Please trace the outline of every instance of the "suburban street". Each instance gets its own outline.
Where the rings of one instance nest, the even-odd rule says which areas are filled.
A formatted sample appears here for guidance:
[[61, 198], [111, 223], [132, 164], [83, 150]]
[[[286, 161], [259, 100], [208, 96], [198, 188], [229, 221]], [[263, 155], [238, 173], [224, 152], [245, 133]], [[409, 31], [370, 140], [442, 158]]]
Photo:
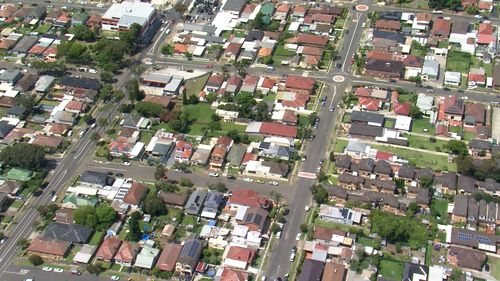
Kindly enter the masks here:
[[[289, 273], [291, 264], [289, 258], [292, 247], [296, 245], [296, 234], [300, 232], [300, 225], [304, 222], [306, 215], [305, 206], [311, 204], [310, 186], [314, 184], [319, 160], [325, 158], [332, 140], [333, 131], [336, 125], [337, 105], [341, 102], [344, 91], [353, 85], [368, 85], [393, 88], [399, 87], [419, 93], [424, 92], [433, 96], [446, 96], [452, 93], [447, 89], [435, 88], [428, 92], [414, 83], [398, 81], [394, 83], [353, 75], [350, 70], [351, 58], [357, 51], [364, 30], [363, 25], [367, 20], [367, 13], [373, 10], [388, 10], [389, 7], [372, 6], [368, 1], [362, 1], [371, 8], [366, 12], [350, 11], [352, 19], [346, 26], [347, 33], [344, 37], [339, 53], [340, 58], [333, 63], [329, 71], [309, 71], [280, 67], [271, 70], [261, 67], [250, 67], [246, 70], [249, 74], [278, 76], [289, 75], [298, 75], [312, 77], [324, 83], [323, 94], [327, 96], [326, 107], [318, 103], [320, 120], [318, 128], [313, 131], [315, 138], [307, 143], [304, 152], [308, 159], [296, 170], [302, 174], [296, 177], [289, 183], [282, 183], [278, 186], [244, 182], [240, 179], [228, 180], [224, 177], [213, 178], [204, 173], [183, 174], [170, 171], [167, 176], [173, 179], [188, 178], [197, 186], [205, 186], [209, 183], [223, 182], [231, 190], [249, 188], [268, 195], [272, 190], [280, 192], [288, 204], [290, 211], [280, 239], [276, 243], [271, 255], [270, 262], [266, 265], [267, 271], [263, 274], [271, 280]], [[12, 264], [17, 251], [17, 244], [19, 240], [29, 237], [39, 219], [37, 207], [49, 204], [51, 199], [49, 193], [53, 190], [62, 195], [70, 180], [85, 170], [111, 171], [115, 173], [123, 173], [125, 177], [154, 181], [154, 167], [138, 165], [124, 166], [116, 162], [104, 162], [94, 161], [92, 156], [96, 147], [91, 138], [93, 131], [103, 135], [106, 128], [98, 126], [90, 129], [83, 138], [78, 139], [72, 144], [49, 177], [49, 185], [40, 197], [32, 197], [23, 211], [16, 216], [14, 226], [5, 233], [9, 238], [5, 244], [0, 245], [0, 280], [17, 281], [36, 276], [36, 281], [69, 280], [109, 280], [108, 278], [91, 276], [87, 274], [77, 277], [72, 276], [69, 272], [61, 273], [48, 273], [36, 268], [30, 268], [27, 274], [20, 273], [21, 268]], [[163, 40], [169, 35], [165, 31], [172, 27], [167, 23], [162, 26], [150, 45], [136, 56], [135, 60], [151, 59], [155, 64], [190, 69], [206, 69], [207, 61], [191, 61], [169, 58], [159, 54]], [[499, 102], [500, 97], [496, 94], [468, 90], [457, 94], [468, 99], [486, 103]], [[89, 9], [104, 12], [107, 7], [99, 8], [94, 5], [75, 3], [69, 3], [58, 1], [50, 5]], [[96, 120], [103, 118], [110, 120], [115, 118], [120, 102], [96, 114]], [[116, 77], [119, 81], [115, 84], [118, 89], [123, 89], [124, 84], [133, 75], [129, 69], [121, 75]], [[460, 16], [449, 13], [450, 17], [469, 21], [471, 16]], [[213, 64], [213, 71], [220, 71], [224, 64]], [[23, 3], [38, 3], [42, 1], [28, 0]], [[500, 23], [499, 19], [492, 19], [492, 23]], [[343, 64], [340, 68], [335, 67], [337, 63]], [[17, 3], [18, 1], [9, 0], [5, 2]], [[390, 10], [399, 10], [395, 6]], [[229, 67], [230, 71], [235, 69]]]

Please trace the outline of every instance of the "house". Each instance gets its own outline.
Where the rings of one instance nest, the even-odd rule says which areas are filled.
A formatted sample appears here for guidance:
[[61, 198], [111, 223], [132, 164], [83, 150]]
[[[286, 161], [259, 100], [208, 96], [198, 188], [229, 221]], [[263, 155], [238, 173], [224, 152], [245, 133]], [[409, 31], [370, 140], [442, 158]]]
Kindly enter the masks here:
[[134, 266], [146, 269], [152, 269], [152, 268], [155, 263], [160, 250], [149, 246], [144, 246], [141, 250], [137, 256], [135, 261]]
[[435, 186], [437, 190], [444, 194], [454, 194], [456, 193], [457, 183], [457, 174], [454, 172], [445, 172], [435, 177]]
[[200, 258], [201, 253], [204, 246], [202, 241], [198, 239], [194, 238], [186, 241], [183, 246], [176, 263], [175, 271], [182, 274], [186, 274], [191, 275], [193, 272]]
[[51, 222], [45, 229], [42, 235], [44, 239], [55, 239], [60, 240], [67, 241], [73, 244], [84, 244], [88, 242], [93, 233], [93, 229], [87, 226], [75, 224], [66, 224], [55, 222]]
[[294, 126], [298, 123], [298, 117], [297, 113], [293, 110], [289, 109], [284, 109], [286, 110], [274, 110], [271, 119], [274, 121], [281, 123], [285, 125]]
[[382, 127], [385, 120], [385, 116], [377, 113], [368, 112], [364, 111], [353, 111], [351, 114], [351, 123], [355, 124], [363, 124], [373, 126]]
[[484, 45], [489, 45], [495, 42], [496, 40], [494, 33], [494, 28], [492, 24], [490, 23], [479, 23], [477, 35], [477, 44]]
[[207, 192], [200, 190], [195, 190], [190, 196], [185, 206], [185, 213], [188, 214], [192, 215], [197, 216], [199, 215], [203, 204], [207, 195]]
[[223, 194], [219, 192], [210, 190], [207, 194], [206, 198], [203, 204], [203, 209], [201, 213], [201, 217], [207, 218], [210, 219], [215, 219], [217, 215], [220, 206], [224, 198]]
[[477, 139], [475, 139], [469, 142], [469, 153], [474, 157], [485, 157], [491, 154], [492, 145], [490, 141], [481, 140]]
[[394, 182], [395, 181], [390, 180], [372, 179], [365, 181], [365, 186], [364, 184], [363, 188], [366, 189], [382, 193], [393, 194], [394, 194], [396, 190], [396, 186]]
[[160, 256], [156, 264], [156, 268], [161, 269], [159, 270], [171, 272], [175, 270], [177, 261], [180, 255], [181, 251], [183, 247], [181, 244], [171, 243], [166, 243], [164, 246]]
[[245, 146], [238, 144], [232, 146], [227, 156], [227, 161], [230, 166], [235, 168], [239, 168], [245, 155], [247, 149]]
[[484, 86], [486, 83], [486, 74], [484, 69], [482, 68], [471, 68], [468, 75], [468, 84], [469, 88], [471, 88], [479, 86]]
[[176, 143], [176, 145], [174, 151], [174, 158], [177, 162], [184, 163], [188, 163], [193, 153], [193, 147], [192, 143], [181, 140]]
[[209, 162], [209, 165], [210, 169], [219, 170], [217, 169], [222, 169], [225, 163], [226, 158], [227, 154], [233, 143], [233, 142], [234, 141], [227, 137], [222, 137], [218, 139], [217, 138], [217, 143], [212, 151]]
[[324, 263], [320, 261], [310, 259], [306, 258], [302, 266], [300, 274], [297, 280], [299, 281], [303, 281], [320, 280], [323, 273], [324, 267]]
[[370, 178], [373, 171], [375, 165], [375, 161], [373, 159], [369, 158], [365, 158], [351, 165], [351, 169], [356, 172], [359, 176], [366, 178]]
[[486, 125], [486, 109], [484, 105], [483, 104], [475, 103], [467, 103], [466, 102], [465, 107], [464, 126], [469, 127], [483, 126]]
[[241, 51], [241, 49], [242, 45], [238, 43], [229, 43], [223, 53], [223, 57], [231, 61], [237, 60], [238, 57]]
[[487, 256], [485, 252], [476, 250], [468, 249], [452, 246], [448, 250], [448, 254], [447, 259], [451, 265], [457, 266], [461, 268], [466, 268], [475, 270], [480, 271], [482, 270], [483, 266], [487, 259]]
[[425, 60], [423, 65], [422, 67], [422, 71], [421, 73], [424, 79], [429, 80], [437, 80], [439, 76], [439, 71], [440, 67], [439, 62], [438, 62], [434, 60]]
[[325, 245], [330, 245], [335, 246], [343, 243], [345, 238], [347, 235], [347, 233], [341, 230], [334, 228], [328, 228], [317, 226], [315, 226], [314, 229], [314, 236], [313, 234], [314, 241], [318, 242]]
[[195, 152], [193, 154], [190, 161], [191, 164], [201, 166], [206, 166], [210, 157], [213, 147], [212, 145], [209, 145], [199, 144]]
[[30, 143], [34, 145], [46, 148], [50, 148], [54, 149], [59, 148], [63, 140], [61, 137], [54, 136], [36, 135], [34, 139], [32, 139]]
[[21, 187], [21, 185], [19, 182], [11, 180], [0, 180], [0, 193], [4, 193], [9, 195], [12, 196], [16, 196], [19, 191]]
[[298, 35], [287, 40], [287, 43], [296, 44], [306, 46], [310, 46], [321, 47], [323, 48], [327, 46], [329, 40], [328, 36], [311, 34], [302, 33], [298, 34]]
[[375, 77], [384, 78], [401, 78], [403, 71], [403, 64], [401, 61], [385, 60], [374, 58], [368, 58], [365, 64], [365, 69], [364, 73], [367, 75], [371, 75]]
[[306, 110], [306, 106], [310, 98], [309, 94], [305, 93], [287, 92], [278, 92], [278, 93], [275, 99], [275, 110], [285, 110], [289, 109], [291, 110], [302, 111]]
[[95, 198], [89, 198], [78, 196], [78, 194], [74, 193], [69, 193], [64, 197], [62, 202], [61, 205], [62, 208], [71, 209], [75, 210], [76, 209], [80, 207], [87, 206], [96, 206], [97, 204], [97, 199]]
[[15, 90], [23, 92], [27, 92], [32, 90], [36, 82], [39, 78], [38, 75], [37, 75], [30, 73], [26, 73], [18, 80], [14, 88], [14, 90]]
[[237, 269], [246, 270], [247, 268], [252, 262], [255, 256], [255, 249], [247, 248], [239, 246], [230, 246], [226, 251], [223, 257], [223, 261], [222, 265]]
[[336, 156], [335, 164], [336, 172], [337, 174], [341, 174], [349, 171], [351, 167], [352, 161], [352, 157], [348, 155], [341, 155], [337, 157]]
[[60, 223], [74, 223], [74, 210], [70, 209], [58, 209], [55, 213], [54, 218], [53, 220]]
[[444, 98], [443, 108], [444, 110], [444, 116], [446, 120], [451, 121], [462, 121], [464, 113], [465, 107], [465, 105], [464, 100], [455, 95], [451, 95]]
[[274, 15], [274, 19], [277, 20], [286, 20], [290, 11], [290, 5], [287, 3], [281, 3], [276, 9], [276, 11]]
[[246, 174], [264, 177], [268, 179], [278, 179], [287, 178], [289, 171], [289, 167], [287, 164], [271, 162], [260, 160], [262, 161], [248, 161], [245, 168], [244, 173]]
[[131, 267], [138, 253], [138, 246], [132, 243], [127, 241], [123, 241], [115, 256], [114, 257], [114, 262], [121, 265]]
[[400, 31], [401, 29], [401, 22], [398, 20], [390, 20], [380, 19], [375, 22], [375, 28], [379, 30], [394, 31]]
[[345, 265], [332, 261], [330, 261], [325, 263], [323, 274], [321, 281], [344, 281], [346, 278], [347, 274], [347, 270]]
[[33, 36], [23, 36], [15, 45], [9, 52], [13, 54], [19, 55], [20, 54], [28, 54], [29, 50], [38, 42], [38, 38]]
[[55, 80], [55, 77], [46, 75], [42, 75], [36, 82], [34, 88], [35, 86], [35, 91], [39, 93], [45, 93], [52, 85]]
[[297, 128], [294, 126], [288, 126], [280, 123], [272, 122], [250, 122], [247, 126], [245, 132], [249, 134], [255, 135], [274, 136], [283, 137], [293, 139], [295, 139], [297, 135]]
[[352, 190], [356, 190], [358, 189], [364, 184], [365, 180], [362, 176], [357, 176], [344, 172], [338, 177], [339, 185], [344, 188]]
[[445, 74], [444, 80], [444, 84], [455, 86], [459, 86], [461, 82], [461, 73], [459, 72], [446, 71]]
[[226, 84], [225, 92], [237, 94], [239, 91], [243, 80], [239, 77], [235, 75], [233, 75], [227, 79]]
[[210, 92], [218, 92], [220, 89], [224, 81], [224, 76], [225, 75], [213, 73], [207, 81], [206, 86], [205, 86], [207, 91]]
[[357, 139], [349, 139], [348, 143], [344, 151], [345, 154], [350, 156], [354, 159], [356, 159], [360, 160], [360, 159], [368, 157], [369, 154], [371, 150], [371, 146], [369, 144], [362, 142]]
[[51, 260], [52, 259], [61, 259], [65, 257], [68, 253], [71, 246], [70, 242], [66, 241], [52, 239], [44, 239], [37, 237], [32, 240], [29, 246], [26, 250], [28, 254], [32, 254], [39, 255], [44, 258]]
[[388, 162], [384, 160], [380, 160], [376, 162], [373, 172], [380, 178], [383, 179], [387, 179], [385, 180], [392, 178], [393, 173], [391, 165]]
[[406, 262], [405, 265], [403, 275], [403, 279], [401, 280], [415, 280], [413, 281], [422, 280], [427, 280], [429, 273], [429, 268], [428, 266], [419, 264]]
[[248, 92], [253, 94], [255, 92], [259, 78], [255, 76], [247, 75], [246, 75], [243, 81], [243, 83], [240, 90], [243, 92]]
[[10, 204], [11, 200], [12, 201], [8, 194], [4, 193], [0, 193], [0, 212], [2, 212], [6, 210]]
[[434, 37], [442, 39], [447, 39], [450, 35], [451, 30], [452, 22], [450, 19], [446, 19], [439, 17], [434, 20], [433, 23], [431, 31], [431, 35]]
[[85, 170], [80, 176], [79, 181], [81, 185], [84, 185], [90, 187], [99, 189], [105, 186], [107, 182], [108, 177], [107, 173], [103, 172], [99, 172], [95, 171]]
[[267, 221], [268, 211], [260, 207], [251, 207], [247, 208], [242, 219], [238, 220], [238, 224], [248, 226], [249, 230], [252, 231], [256, 231], [261, 232], [263, 229]]
[[15, 85], [21, 78], [23, 76], [21, 71], [19, 70], [4, 70], [0, 75], [0, 82], [7, 83], [5, 84]]
[[91, 262], [94, 257], [95, 251], [96, 253], [97, 246], [93, 246], [85, 243], [75, 255], [73, 259], [73, 263], [78, 264], [87, 264]]
[[313, 91], [315, 87], [315, 80], [312, 78], [300, 76], [290, 75], [288, 75], [286, 79], [285, 86], [287, 90], [287, 91], [296, 92], [305, 92], [311, 94], [312, 94]]
[[340, 208], [323, 204], [320, 206], [319, 217], [321, 220], [338, 223], [351, 225], [354, 224], [360, 224], [362, 215], [361, 213], [347, 208]]
[[122, 242], [119, 238], [113, 237], [108, 237], [102, 242], [95, 256], [96, 256], [97, 259], [106, 261], [107, 262], [112, 262], [122, 243]]
[[248, 281], [249, 279], [249, 273], [243, 271], [235, 270], [232, 269], [228, 267], [223, 267], [222, 272], [220, 277], [220, 281]]
[[237, 189], [239, 190], [234, 190], [232, 194], [229, 198], [227, 204], [230, 210], [246, 209], [248, 207], [262, 207], [267, 208], [269, 205], [269, 200], [264, 197], [260, 197], [256, 191], [248, 189]]
[[186, 201], [188, 198], [187, 193], [183, 193], [177, 192], [179, 193], [170, 192], [166, 192], [162, 190], [160, 190], [158, 194], [158, 196], [167, 206], [172, 207], [182, 207], [185, 205]]

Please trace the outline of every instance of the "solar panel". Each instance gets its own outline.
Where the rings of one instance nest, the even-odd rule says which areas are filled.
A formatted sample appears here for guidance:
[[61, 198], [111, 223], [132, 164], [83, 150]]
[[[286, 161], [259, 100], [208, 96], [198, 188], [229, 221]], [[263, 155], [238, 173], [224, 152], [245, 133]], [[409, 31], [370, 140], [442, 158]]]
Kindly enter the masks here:
[[490, 239], [489, 238], [484, 236], [476, 235], [475, 239], [480, 243], [483, 244], [491, 245], [492, 244]]
[[458, 235], [458, 239], [465, 241], [470, 241], [472, 237], [471, 238], [471, 234], [459, 232]]
[[262, 219], [262, 216], [257, 214], [256, 213], [255, 218], [254, 220], [256, 224], [260, 224]]

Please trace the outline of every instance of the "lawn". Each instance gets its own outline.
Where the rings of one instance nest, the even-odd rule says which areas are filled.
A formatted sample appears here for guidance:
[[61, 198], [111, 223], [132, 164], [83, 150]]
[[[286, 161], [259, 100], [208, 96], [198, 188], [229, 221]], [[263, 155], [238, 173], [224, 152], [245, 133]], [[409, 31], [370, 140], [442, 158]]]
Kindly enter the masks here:
[[471, 62], [471, 68], [482, 68], [485, 70], [486, 76], [490, 76], [489, 77], [493, 76], [493, 65], [492, 63], [488, 64], [484, 63], [483, 61], [476, 57], [472, 57]]
[[303, 115], [299, 115], [298, 120], [298, 126], [301, 127], [307, 127], [309, 125], [309, 121], [308, 117]]
[[274, 93], [270, 93], [264, 97], [263, 100], [264, 101], [270, 102], [274, 102], [276, 98], [277, 95]]
[[153, 136], [153, 134], [149, 132], [144, 132], [144, 131], [140, 133], [140, 141], [146, 144], [148, 144], [152, 138]]
[[335, 144], [334, 151], [336, 153], [343, 153], [349, 141], [341, 139], [337, 139]]
[[433, 246], [432, 244], [428, 244], [426, 247], [425, 261], [425, 265], [430, 266], [432, 265], [432, 254]]
[[[412, 132], [419, 133], [423, 133], [431, 135], [435, 135], [435, 127], [430, 124], [429, 122], [429, 118], [424, 118], [420, 119], [413, 119], [412, 124]], [[424, 132], [424, 129], [428, 130], [426, 131], [428, 132]]]
[[439, 214], [440, 219], [447, 220], [448, 216], [448, 211], [447, 213], [448, 207], [448, 200], [442, 199], [433, 199], [431, 203], [431, 207], [430, 207], [433, 212], [434, 213]]
[[490, 256], [488, 257], [488, 261], [490, 264], [491, 275], [497, 280], [500, 280], [500, 259], [498, 258], [494, 258]]
[[358, 243], [360, 243], [362, 245], [370, 247], [374, 247], [378, 246], [374, 239], [366, 237], [362, 237], [358, 238]]
[[48, 23], [44, 23], [46, 24], [40, 25], [35, 29], [35, 32], [38, 32], [44, 34], [48, 32], [52, 27], [52, 24]]
[[88, 244], [91, 245], [98, 246], [100, 243], [105, 233], [102, 231], [96, 231], [93, 235], [91, 239]]
[[449, 163], [447, 156], [441, 155], [437, 155], [418, 151], [414, 151], [409, 149], [398, 147], [392, 147], [390, 146], [373, 144], [372, 147], [380, 150], [385, 151], [391, 152], [395, 154], [404, 159], [409, 160], [410, 164], [419, 167], [427, 167], [432, 169], [436, 171], [440, 170], [451, 171], [456, 171], [456, 163]]
[[474, 132], [464, 131], [463, 135], [463, 139], [466, 141], [470, 141], [474, 139], [476, 136]]
[[14, 200], [10, 206], [11, 208], [15, 208], [18, 209], [22, 206], [24, 202], [20, 200]]
[[5, 116], [7, 112], [9, 109], [7, 108], [1, 107], [0, 110], [0, 118]]
[[185, 86], [186, 90], [186, 94], [188, 97], [192, 95], [193, 95], [197, 96], [200, 91], [204, 88], [206, 83], [210, 76], [210, 74], [205, 74], [205, 75], [191, 79], [187, 81]]
[[293, 57], [296, 53], [295, 51], [291, 50], [289, 50], [285, 49], [284, 44], [278, 44], [274, 53], [276, 55], [280, 56], [284, 56]]
[[221, 126], [222, 130], [227, 132], [232, 130], [236, 130], [240, 133], [244, 133], [246, 129], [246, 127], [245, 125], [241, 125], [230, 122], [221, 122]]
[[341, 29], [343, 28], [345, 23], [345, 19], [338, 19], [336, 20], [334, 25], [335, 29]]
[[350, 123], [351, 121], [351, 114], [349, 113], [345, 113], [343, 117], [342, 118], [342, 123]]
[[401, 280], [403, 276], [404, 268], [404, 263], [400, 261], [391, 260], [383, 258], [380, 262], [380, 266], [379, 273], [382, 277], [387, 279], [396, 281], [397, 280]]
[[459, 72], [464, 74], [469, 72], [469, 67], [471, 63], [471, 55], [468, 53], [457, 51], [451, 50], [448, 54], [448, 58], [446, 68], [447, 71], [454, 71]]
[[417, 0], [415, 1], [411, 1], [403, 3], [401, 6], [409, 8], [427, 9], [429, 9], [428, 2], [429, 1], [421, 0]]
[[184, 111], [188, 114], [189, 118], [193, 119], [195, 121], [194, 122], [207, 124], [210, 122], [212, 114], [215, 112], [212, 108], [211, 110], [210, 104], [204, 103], [197, 103], [199, 104], [192, 105], [192, 104], [184, 106]]
[[185, 215], [182, 221], [183, 226], [184, 225], [195, 225], [196, 223], [196, 219], [195, 217], [190, 215]]
[[415, 148], [428, 150], [433, 151], [438, 151], [442, 149], [443, 147], [447, 142], [442, 140], [436, 139], [430, 140], [432, 139], [418, 136], [410, 135], [406, 135], [407, 138], [409, 143], [409, 146]]

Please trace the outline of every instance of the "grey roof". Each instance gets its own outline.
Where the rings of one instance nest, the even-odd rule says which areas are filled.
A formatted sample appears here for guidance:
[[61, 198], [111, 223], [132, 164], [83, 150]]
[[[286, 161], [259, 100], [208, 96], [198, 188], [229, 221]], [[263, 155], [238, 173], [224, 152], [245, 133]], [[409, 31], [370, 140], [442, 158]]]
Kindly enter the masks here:
[[399, 169], [398, 173], [398, 177], [405, 179], [413, 180], [415, 177], [415, 167], [405, 164]]
[[51, 222], [45, 229], [43, 233], [44, 238], [61, 240], [79, 244], [84, 244], [88, 242], [93, 232], [93, 229], [87, 226], [75, 224], [68, 224], [55, 222]]
[[36, 81], [35, 86], [35, 90], [38, 92], [43, 92], [47, 90], [52, 84], [55, 79], [55, 77], [47, 75], [42, 75], [44, 76], [40, 76], [40, 78]]
[[372, 185], [379, 189], [383, 189], [389, 191], [395, 192], [396, 188], [395, 182], [391, 180], [385, 180], [375, 179], [371, 179], [373, 180], [368, 180], [367, 184]]
[[414, 280], [414, 276], [415, 274], [419, 275], [428, 276], [429, 274], [429, 267], [425, 265], [410, 263], [406, 262], [403, 275], [403, 281], [409, 281]]
[[467, 216], [468, 196], [462, 195], [456, 195], [454, 198], [454, 205], [453, 214], [456, 215], [460, 216], [465, 217]]
[[225, 4], [222, 8], [222, 11], [228, 11], [241, 12], [246, 3], [246, 0], [227, 0]]
[[193, 34], [192, 37], [194, 37], [198, 38], [203, 39], [208, 43], [216, 43], [221, 44], [227, 41], [226, 40], [224, 37], [222, 37], [209, 35]]
[[250, 30], [245, 38], [245, 41], [260, 41], [262, 40], [264, 36], [264, 32], [259, 30]]
[[349, 134], [352, 135], [361, 136], [378, 137], [382, 137], [383, 135], [384, 128], [383, 127], [373, 126], [363, 124], [355, 123], [356, 124], [351, 124], [351, 126], [349, 130]]
[[370, 172], [370, 174], [373, 170], [375, 165], [375, 161], [373, 159], [369, 158], [366, 158], [359, 161], [359, 162], [352, 165], [352, 170], [355, 171], [359, 171]]
[[287, 177], [289, 171], [289, 167], [287, 164], [271, 162], [267, 161], [263, 161], [262, 164], [264, 166], [270, 167], [270, 173], [279, 175], [284, 178]]
[[126, 114], [123, 114], [123, 120], [121, 125], [124, 127], [135, 128], [136, 128], [138, 123], [141, 118], [141, 116], [136, 115], [128, 113], [124, 113]]
[[26, 108], [25, 108], [22, 106], [13, 106], [7, 111], [7, 115], [17, 116], [18, 117], [23, 116], [26, 112]]
[[401, 44], [404, 44], [406, 40], [406, 37], [401, 33], [386, 31], [378, 30], [374, 30], [373, 33], [373, 38], [379, 38], [391, 40], [395, 41]]
[[349, 184], [363, 184], [364, 182], [364, 178], [359, 176], [355, 176], [351, 174], [347, 173], [342, 173], [338, 178], [339, 182]]
[[479, 212], [479, 205], [477, 201], [474, 198], [470, 197], [468, 201], [467, 212], [467, 217], [469, 221], [477, 220]]
[[472, 247], [477, 248], [480, 240], [484, 244], [491, 245], [495, 245], [500, 242], [500, 236], [490, 235], [491, 234], [482, 233], [466, 229], [457, 228], [453, 227], [451, 233], [451, 243], [458, 245]]
[[352, 161], [352, 157], [348, 155], [339, 155], [335, 161], [335, 165], [337, 168], [341, 168], [350, 169]]
[[347, 190], [338, 186], [327, 186], [326, 188], [328, 192], [330, 197], [335, 197], [345, 199], [348, 197]]
[[26, 53], [30, 50], [33, 45], [35, 45], [38, 40], [38, 38], [37, 37], [27, 36], [23, 36], [12, 49], [11, 51], [14, 52], [22, 53]]
[[422, 74], [425, 74], [433, 76], [438, 76], [439, 74], [439, 64], [437, 61], [433, 60], [425, 60], [422, 69]]
[[82, 182], [92, 184], [103, 185], [103, 187], [106, 183], [108, 175], [104, 172], [100, 172], [87, 170], [81, 174], [79, 181]]
[[[184, 23], [183, 28], [184, 31], [188, 31], [193, 32], [191, 31], [205, 32], [209, 34], [215, 34], [215, 33], [217, 29], [215, 26], [205, 25], [189, 23]], [[196, 37], [199, 35], [195, 35]]]
[[265, 209], [258, 207], [251, 207], [247, 209], [247, 210], [242, 221], [243, 224], [253, 224], [257, 225], [260, 229], [262, 229], [266, 221], [268, 214], [268, 213]]
[[317, 280], [317, 281], [321, 280], [321, 278], [324, 268], [324, 263], [321, 261], [309, 259], [305, 259], [305, 260], [302, 266], [301, 272], [299, 276], [298, 281], [313, 281]]
[[74, 123], [75, 121], [75, 114], [71, 112], [67, 111], [58, 111], [54, 114], [53, 118], [56, 123], [58, 122], [61, 123]]
[[376, 164], [374, 170], [375, 173], [387, 175], [392, 175], [392, 169], [391, 165], [386, 161], [384, 160], [380, 160], [376, 162]]
[[242, 145], [237, 144], [232, 146], [227, 156], [227, 161], [233, 166], [240, 166], [241, 163], [246, 152], [246, 147]]
[[366, 60], [365, 69], [368, 70], [373, 70], [373, 71], [389, 73], [397, 74], [401, 75], [401, 74], [403, 70], [403, 63], [400, 61], [393, 61], [383, 60], [374, 58], [370, 58]]
[[432, 180], [434, 179], [434, 175], [431, 169], [427, 168], [421, 168], [423, 169], [418, 169], [415, 174], [415, 179], [419, 180], [423, 177], [426, 177]]
[[20, 70], [5, 70], [4, 72], [0, 74], [0, 81], [4, 82], [13, 83], [17, 82], [17, 81], [21, 78], [22, 74]]
[[368, 146], [368, 144], [360, 141], [356, 139], [349, 139], [348, 143], [346, 147], [346, 151], [357, 153], [365, 153]]
[[95, 79], [82, 77], [64, 76], [59, 83], [59, 84], [63, 86], [75, 88], [79, 88], [95, 90], [99, 90], [100, 86], [100, 82], [99, 81]]
[[203, 247], [203, 242], [198, 239], [194, 238], [196, 239], [191, 239], [187, 240], [183, 246], [181, 251], [177, 260], [177, 262], [182, 264], [184, 265], [188, 265], [193, 269], [194, 269], [199, 260]]
[[221, 193], [216, 191], [209, 191], [206, 197], [205, 201], [203, 205], [203, 212], [207, 211], [205, 212], [217, 213], [220, 206], [225, 196]]
[[204, 202], [207, 195], [206, 191], [199, 190], [195, 190], [190, 196], [185, 206], [185, 212], [188, 214], [194, 215], [198, 215]]
[[30, 73], [26, 73], [25, 75], [18, 80], [14, 88], [15, 90], [24, 91], [22, 92], [28, 91], [32, 89], [35, 83], [38, 79], [38, 75]]
[[457, 174], [454, 172], [445, 172], [440, 175], [436, 176], [435, 180], [437, 184], [440, 184], [447, 187], [451, 189], [456, 189], [457, 185]]
[[379, 15], [379, 19], [389, 20], [393, 20], [400, 21], [402, 17], [402, 12], [394, 11], [390, 11], [386, 12], [381, 12]]
[[384, 115], [365, 111], [353, 111], [351, 114], [351, 122], [353, 123], [357, 122], [366, 123], [371, 123], [383, 125], [385, 119]]
[[500, 183], [493, 179], [489, 178], [488, 178], [483, 181], [479, 181], [478, 184], [479, 188], [480, 188], [487, 191], [494, 192], [499, 191], [500, 189]]
[[467, 34], [469, 32], [470, 28], [470, 22], [460, 21], [458, 21], [454, 20], [451, 29], [451, 33], [463, 34]]
[[14, 126], [10, 124], [6, 121], [0, 121], [0, 138], [4, 139], [7, 135], [15, 126]]
[[168, 144], [162, 143], [156, 143], [152, 151], [153, 154], [160, 156], [168, 156], [171, 151], [173, 147], [173, 143]]
[[463, 191], [471, 193], [476, 190], [475, 185], [476, 182], [474, 178], [468, 176], [460, 175], [458, 178], [458, 188]]
[[476, 139], [473, 140], [469, 142], [469, 147], [473, 149], [484, 150], [491, 150], [492, 145], [490, 141]]

